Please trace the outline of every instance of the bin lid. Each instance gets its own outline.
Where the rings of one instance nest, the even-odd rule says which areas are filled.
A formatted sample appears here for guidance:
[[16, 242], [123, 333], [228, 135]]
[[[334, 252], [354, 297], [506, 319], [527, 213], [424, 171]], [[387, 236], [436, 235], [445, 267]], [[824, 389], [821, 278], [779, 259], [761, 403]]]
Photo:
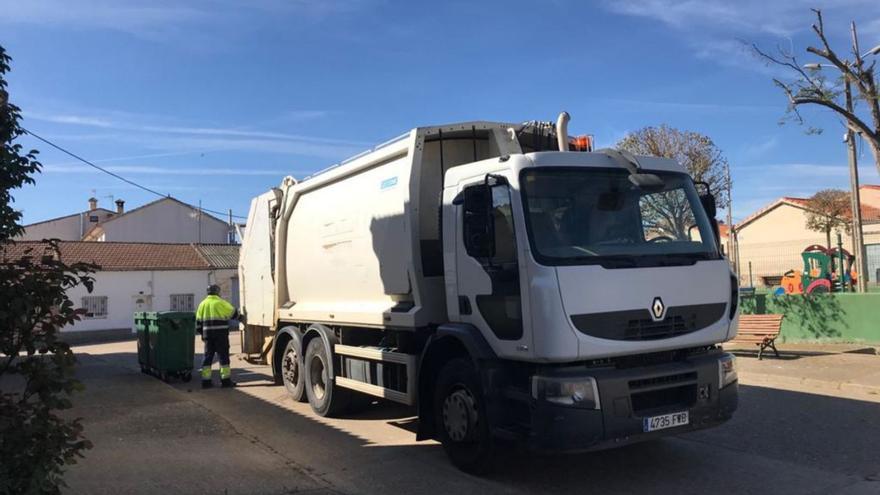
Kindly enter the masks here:
[[154, 313], [156, 319], [171, 320], [176, 320], [195, 319], [195, 312], [167, 311]]

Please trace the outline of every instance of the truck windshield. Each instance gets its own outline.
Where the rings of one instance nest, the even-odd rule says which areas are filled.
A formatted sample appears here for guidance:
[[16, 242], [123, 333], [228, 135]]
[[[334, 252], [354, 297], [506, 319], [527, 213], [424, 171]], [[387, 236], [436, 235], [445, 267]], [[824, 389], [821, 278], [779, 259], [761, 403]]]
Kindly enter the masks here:
[[711, 227], [691, 179], [685, 173], [650, 171], [664, 180], [663, 188], [642, 189], [630, 182], [628, 171], [620, 169], [570, 167], [552, 167], [523, 170], [521, 183], [527, 228], [532, 252], [538, 262], [547, 265], [599, 264], [611, 268], [692, 264], [699, 260], [719, 258]]

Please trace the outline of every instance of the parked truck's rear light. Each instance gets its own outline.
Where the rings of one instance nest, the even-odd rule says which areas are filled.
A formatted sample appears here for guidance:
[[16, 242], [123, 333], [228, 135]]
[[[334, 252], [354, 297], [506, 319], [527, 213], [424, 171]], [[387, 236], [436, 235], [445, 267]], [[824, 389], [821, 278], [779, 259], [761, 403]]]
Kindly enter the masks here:
[[723, 388], [737, 380], [738, 378], [736, 367], [736, 359], [734, 355], [730, 354], [724, 354], [719, 360], [719, 389]]
[[730, 277], [730, 302], [729, 319], [732, 320], [736, 313], [738, 307], [739, 297], [739, 293], [738, 280], [732, 274]]
[[541, 400], [560, 405], [588, 409], [600, 409], [600, 403], [597, 384], [593, 377], [562, 377], [532, 376], [532, 396], [537, 400]]

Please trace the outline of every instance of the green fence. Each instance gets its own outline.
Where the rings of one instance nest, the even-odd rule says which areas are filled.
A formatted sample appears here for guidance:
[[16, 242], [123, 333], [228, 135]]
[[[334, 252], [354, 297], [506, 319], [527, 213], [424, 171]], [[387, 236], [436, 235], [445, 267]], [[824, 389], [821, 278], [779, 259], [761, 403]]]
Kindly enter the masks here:
[[742, 314], [785, 314], [781, 335], [781, 342], [880, 343], [880, 294], [875, 293], [863, 294], [847, 294], [801, 295], [787, 295], [775, 296], [764, 294], [742, 297]]

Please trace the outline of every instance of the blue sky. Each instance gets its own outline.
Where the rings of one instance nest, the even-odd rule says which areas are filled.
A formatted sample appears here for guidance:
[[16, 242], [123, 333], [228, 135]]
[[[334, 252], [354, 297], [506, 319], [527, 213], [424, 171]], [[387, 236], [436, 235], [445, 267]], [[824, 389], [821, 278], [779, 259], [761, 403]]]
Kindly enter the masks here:
[[[826, 26], [836, 44], [845, 50], [850, 19], [858, 22], [864, 49], [880, 44], [880, 1], [849, 0], [831, 2], [690, 0], [505, 2], [341, 0], [222, 0], [177, 2], [162, 0], [0, 0], [0, 41], [14, 59], [9, 88], [12, 101], [23, 108], [25, 127], [126, 177], [190, 203], [245, 216], [250, 198], [278, 184], [285, 174], [301, 177], [419, 125], [471, 120], [552, 120], [562, 108], [572, 113], [571, 134], [594, 133], [600, 146], [613, 144], [631, 130], [662, 123], [707, 134], [715, 140], [732, 164], [735, 220], [781, 196], [806, 196], [824, 187], [847, 187], [846, 153], [840, 121], [820, 109], [802, 112], [811, 125], [824, 128], [822, 135], [807, 135], [798, 124], [778, 125], [787, 103], [770, 78], [787, 74], [765, 66], [745, 49], [742, 40], [794, 49], [804, 63], [814, 59], [803, 52], [812, 43], [810, 6], [826, 4]], [[79, 211], [94, 192], [104, 206], [111, 207], [110, 195], [134, 207], [155, 197], [93, 170], [29, 138], [22, 143], [40, 149], [45, 169], [35, 184], [13, 194], [28, 223]], [[861, 154], [863, 183], [880, 184], [869, 150]]]

